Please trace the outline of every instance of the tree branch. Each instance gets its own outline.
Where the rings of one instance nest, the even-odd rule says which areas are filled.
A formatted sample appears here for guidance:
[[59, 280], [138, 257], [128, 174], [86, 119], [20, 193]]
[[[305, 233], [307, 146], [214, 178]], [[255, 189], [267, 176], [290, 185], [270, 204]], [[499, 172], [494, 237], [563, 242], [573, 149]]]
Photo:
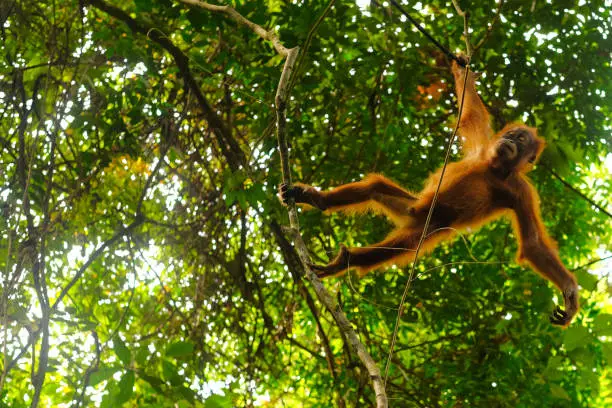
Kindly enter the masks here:
[[270, 225], [275, 236], [291, 275], [298, 288], [299, 293], [305, 301], [312, 314], [318, 329], [322, 342], [328, 366], [334, 380], [337, 380], [336, 366], [334, 361], [334, 357], [330, 346], [328, 337], [323, 328], [314, 300], [308, 291], [302, 280], [303, 272], [298, 254], [282, 232], [280, 225], [273, 219]]
[[143, 222], [144, 218], [141, 216], [134, 220], [131, 224], [117, 232], [117, 233], [95, 250], [84, 264], [80, 267], [71, 280], [61, 291], [59, 295], [51, 307], [50, 313], [54, 313], [57, 309], [57, 308], [71, 288], [75, 285], [89, 267], [106, 249], [114, 244], [121, 238], [129, 233]]
[[152, 26], [146, 25], [134, 19], [126, 12], [116, 7], [110, 5], [101, 0], [89, 0], [90, 5], [124, 22], [133, 32], [143, 34], [162, 47], [171, 54], [188, 88], [194, 93], [199, 105], [203, 112], [216, 138], [216, 142], [232, 169], [238, 169], [241, 165], [245, 167], [247, 166], [245, 155], [236, 140], [232, 138], [226, 125], [217, 114], [208, 101], [202, 92], [189, 67], [189, 60], [186, 54], [171, 42], [169, 38], [158, 29]]
[[583, 193], [579, 190], [566, 181], [559, 175], [550, 167], [544, 164], [541, 165], [551, 174], [560, 181], [564, 186], [578, 195], [590, 204], [596, 208], [609, 217], [612, 218], [612, 214]]
[[458, 14], [463, 17], [464, 23], [464, 38], [466, 46], [466, 51], [470, 58], [473, 54], [473, 48], [470, 39], [469, 28], [468, 21], [470, 16], [468, 11], [464, 12], [460, 7], [457, 0], [451, 0]]
[[[299, 232], [299, 223], [295, 203], [291, 201], [288, 207], [289, 217], [295, 246], [306, 273], [306, 277], [311, 283], [319, 299], [333, 316], [341, 332], [347, 339], [353, 350], [357, 354], [367, 370], [373, 383], [378, 408], [386, 408], [388, 404], [385, 388], [378, 366], [359, 339], [350, 322], [335, 299], [327, 290], [321, 281], [309, 266], [310, 258], [307, 248]], [[277, 135], [281, 159], [283, 181], [286, 185], [291, 183], [289, 164], [289, 154], [286, 139], [286, 105], [289, 81], [297, 57], [298, 49], [294, 47], [288, 55], [277, 89], [276, 99], [277, 117]]]
[[[277, 89], [275, 104], [277, 116], [277, 134], [282, 166], [283, 181], [287, 184], [291, 184], [288, 149], [286, 139], [286, 106], [292, 77], [299, 51], [298, 47], [287, 49], [279, 40], [275, 33], [267, 30], [245, 18], [229, 6], [222, 6], [214, 5], [198, 0], [178, 0], [186, 4], [197, 6], [210, 11], [223, 13], [239, 24], [248, 27], [263, 39], [271, 42], [278, 53], [286, 57], [285, 63]], [[350, 323], [338, 304], [326, 289], [316, 275], [308, 266], [310, 259], [307, 249], [299, 232], [299, 223], [294, 203], [290, 203], [289, 210], [290, 224], [294, 233], [294, 241], [301, 261], [319, 299], [331, 313], [336, 321], [340, 330], [346, 337], [366, 367], [373, 381], [378, 407], [387, 407], [387, 399], [380, 372], [374, 361], [358, 338]], [[329, 11], [329, 4], [324, 15]], [[316, 24], [320, 23], [320, 18]]]
[[[89, 266], [109, 247], [113, 245], [122, 237], [126, 235], [132, 230], [139, 226], [144, 221], [144, 217], [139, 216], [129, 225], [123, 228], [109, 239], [103, 243], [100, 247], [93, 252], [85, 263], [81, 266], [72, 279], [62, 290], [60, 294], [53, 304], [49, 309], [49, 318], [56, 312], [57, 308], [72, 287], [78, 282]], [[18, 354], [9, 362], [6, 371], [10, 371], [26, 352], [31, 345], [35, 343], [41, 334], [39, 329], [38, 331], [31, 333], [26, 344], [22, 348]]]
[[500, 17], [502, 8], [504, 4], [504, 0], [499, 0], [495, 15], [491, 23], [487, 28], [487, 30], [484, 36], [483, 37], [474, 48], [473, 51], [475, 53], [484, 45], [490, 36], [496, 24]]
[[596, 259], [579, 266], [572, 269], [572, 273], [573, 272], [586, 268], [595, 264], [601, 262], [605, 261], [609, 259], [612, 259], [612, 255], [608, 256]]
[[182, 3], [202, 8], [209, 11], [225, 14], [231, 19], [240, 25], [246, 26], [264, 40], [271, 42], [276, 51], [281, 55], [287, 57], [293, 49], [287, 49], [280, 41], [274, 31], [265, 29], [257, 24], [249, 20], [240, 14], [233, 8], [229, 6], [214, 5], [203, 1], [195, 0], [178, 0]]

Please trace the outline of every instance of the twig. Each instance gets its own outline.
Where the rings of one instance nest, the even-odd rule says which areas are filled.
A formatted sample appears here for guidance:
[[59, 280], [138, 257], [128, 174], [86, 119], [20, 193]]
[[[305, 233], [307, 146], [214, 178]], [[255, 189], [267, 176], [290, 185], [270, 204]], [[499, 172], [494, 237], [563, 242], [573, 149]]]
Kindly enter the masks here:
[[475, 53], [484, 45], [490, 36], [496, 24], [500, 17], [502, 8], [504, 4], [504, 0], [499, 0], [495, 15], [492, 21], [488, 27], [486, 32], [484, 36], [483, 37], [474, 48], [473, 51]]
[[541, 167], [543, 167], [563, 184], [564, 186], [578, 195], [593, 206], [612, 219], [612, 214], [583, 193], [579, 190], [566, 181], [551, 168], [543, 163]]
[[164, 146], [161, 151], [156, 165], [147, 178], [146, 182], [139, 199], [136, 210], [136, 214], [142, 214], [142, 207], [147, 194], [152, 184], [154, 178], [156, 177], [159, 170], [164, 162], [164, 158], [172, 144], [166, 141]]
[[460, 7], [457, 0], [451, 0], [458, 14], [463, 17], [464, 23], [464, 36], [466, 47], [466, 51], [470, 58], [473, 54], [473, 49], [470, 40], [469, 27], [468, 23], [469, 17], [469, 11], [464, 12]]
[[[300, 73], [304, 65], [304, 61], [307, 54], [313, 38], [316, 31], [322, 22], [328, 14], [335, 3], [335, 0], [330, 0], [327, 6], [315, 22], [309, 31], [305, 40], [302, 46], [302, 51], [296, 64], [296, 73]], [[290, 80], [289, 91], [290, 93], [293, 88], [298, 77], [299, 76], [295, 75]]]
[[92, 374], [98, 371], [101, 357], [101, 347], [98, 335], [96, 331], [93, 329], [91, 333], [94, 340], [96, 353], [95, 357], [91, 365], [87, 369], [84, 375], [82, 384], [82, 388], [78, 398], [74, 398], [76, 408], [78, 408], [84, 403], [85, 397], [85, 393], [90, 380]]
[[51, 307], [51, 313], [55, 312], [57, 308], [71, 288], [77, 283], [88, 268], [107, 248], [111, 246], [124, 236], [127, 235], [144, 221], [144, 217], [138, 217], [130, 224], [116, 233], [113, 237], [106, 241], [92, 253], [86, 262], [80, 267], [71, 280], [62, 290]]
[[594, 264], [605, 261], [609, 259], [612, 259], [612, 255], [601, 258], [597, 259], [596, 259], [579, 266], [572, 269], [572, 272], [574, 272], [593, 265]]
[[435, 39], [432, 35], [428, 33], [426, 29], [422, 26], [407, 12], [403, 8], [396, 0], [389, 0], [391, 4], [397, 8], [411, 23], [448, 57], [456, 61], [460, 66], [465, 67], [465, 62], [459, 58], [447, 48]]
[[277, 52], [287, 58], [289, 54], [293, 49], [286, 48], [280, 41], [274, 31], [270, 30], [266, 30], [262, 27], [239, 14], [234, 8], [227, 6], [214, 5], [203, 1], [195, 0], [178, 0], [185, 4], [199, 7], [206, 10], [225, 14], [237, 23], [247, 27], [257, 34], [261, 38], [272, 43]]
[[[286, 140], [286, 105], [287, 101], [289, 80], [291, 76], [298, 53], [299, 49], [297, 46], [287, 58], [279, 82], [275, 98], [275, 102], [277, 117], [277, 137], [281, 158], [281, 166], [283, 178], [283, 182], [289, 186], [291, 183], [291, 175], [289, 165], [289, 159], [288, 146]], [[290, 223], [292, 228], [299, 228], [299, 223], [295, 206], [289, 206]], [[307, 256], [305, 259], [308, 260]]]

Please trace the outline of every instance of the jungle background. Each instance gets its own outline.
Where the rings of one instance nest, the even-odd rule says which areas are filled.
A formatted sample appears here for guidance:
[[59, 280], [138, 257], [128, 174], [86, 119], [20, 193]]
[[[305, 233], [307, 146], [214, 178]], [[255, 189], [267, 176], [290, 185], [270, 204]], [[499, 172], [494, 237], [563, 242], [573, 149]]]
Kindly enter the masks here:
[[[362, 407], [376, 404], [371, 378], [330, 312], [320, 303], [292, 245], [287, 211], [275, 196], [282, 177], [276, 134], [275, 97], [285, 59], [270, 42], [226, 13], [172, 0], [5, 0], [0, 3], [0, 407], [233, 407]], [[549, 324], [548, 315], [561, 300], [557, 290], [527, 267], [515, 264], [516, 240], [508, 220], [501, 220], [444, 244], [420, 259], [405, 303], [385, 390], [391, 407], [612, 407], [612, 308], [611, 295], [612, 189], [612, 42], [610, 1], [463, 1], [475, 49], [471, 68], [481, 74], [479, 91], [492, 114], [495, 129], [515, 119], [536, 127], [549, 146], [530, 176], [541, 195], [543, 217], [565, 263], [576, 275], [581, 287], [581, 312], [565, 331]], [[283, 47], [301, 47], [289, 87], [286, 128], [292, 178], [324, 189], [378, 172], [417, 192], [428, 175], [442, 164], [457, 112], [447, 58], [385, 1], [249, 0], [227, 2], [243, 17], [276, 34]], [[375, 271], [360, 280], [353, 274], [323, 282], [380, 369], [384, 371], [401, 296], [409, 278], [409, 267]], [[356, 217], [299, 210], [300, 231], [315, 262], [326, 263], [342, 243], [356, 247], [381, 240], [391, 225], [372, 214]], [[402, 3], [439, 41], [455, 52], [464, 51], [463, 21], [449, 0]], [[452, 159], [461, 154], [455, 142]]]

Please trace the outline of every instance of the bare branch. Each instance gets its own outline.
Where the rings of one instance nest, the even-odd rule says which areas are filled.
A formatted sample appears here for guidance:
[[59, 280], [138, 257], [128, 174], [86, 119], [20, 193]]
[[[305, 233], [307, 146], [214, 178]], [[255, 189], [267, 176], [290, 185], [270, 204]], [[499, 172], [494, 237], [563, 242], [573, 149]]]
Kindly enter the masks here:
[[303, 270], [298, 254], [282, 232], [280, 225], [273, 219], [270, 225], [275, 236], [291, 275], [298, 288], [299, 293], [304, 299], [313, 316], [319, 332], [325, 352], [325, 358], [327, 361], [328, 367], [334, 380], [337, 380], [337, 376], [333, 353], [330, 346], [328, 337], [323, 328], [314, 300], [308, 291], [302, 280]]
[[464, 12], [460, 7], [457, 0], [451, 0], [458, 14], [463, 17], [464, 23], [464, 36], [466, 47], [466, 51], [470, 58], [473, 54], [473, 49], [470, 40], [468, 20], [469, 20], [469, 11]]
[[130, 224], [127, 227], [123, 228], [105, 242], [92, 253], [88, 259], [79, 269], [75, 274], [70, 282], [63, 288], [51, 307], [51, 313], [55, 312], [57, 308], [71, 288], [77, 283], [88, 268], [107, 248], [115, 244], [119, 239], [128, 234], [137, 227], [144, 221], [144, 218], [138, 217]]
[[573, 186], [568, 182], [564, 179], [550, 167], [545, 164], [541, 164], [545, 169], [557, 179], [567, 188], [572, 191], [594, 207], [596, 208], [608, 217], [612, 218], [612, 213], [601, 206], [594, 201], [589, 197]]
[[240, 14], [232, 7], [223, 5], [215, 5], [205, 2], [197, 0], [178, 0], [185, 4], [199, 7], [209, 11], [226, 14], [231, 19], [240, 25], [246, 26], [254, 32], [260, 37], [265, 40], [271, 42], [274, 47], [279, 54], [288, 57], [290, 52], [294, 49], [287, 49], [280, 41], [274, 31], [265, 29], [257, 24], [249, 20]]

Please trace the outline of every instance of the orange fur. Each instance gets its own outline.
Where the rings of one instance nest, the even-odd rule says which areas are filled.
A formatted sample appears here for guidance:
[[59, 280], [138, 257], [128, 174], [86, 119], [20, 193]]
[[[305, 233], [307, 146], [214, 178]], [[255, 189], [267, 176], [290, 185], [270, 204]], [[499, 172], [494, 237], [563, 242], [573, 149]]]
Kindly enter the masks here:
[[[474, 75], [470, 74], [467, 80], [463, 112], [459, 121], [459, 133], [463, 142], [464, 157], [461, 161], [449, 164], [440, 184], [441, 170], [432, 174], [419, 194], [412, 193], [379, 174], [368, 175], [364, 180], [340, 186], [329, 191], [321, 192], [309, 186], [301, 185], [280, 193], [292, 195], [298, 203], [306, 203], [327, 211], [361, 212], [370, 210], [384, 214], [395, 223], [396, 229], [384, 240], [371, 246], [359, 248], [342, 248], [338, 256], [327, 265], [313, 266], [321, 277], [342, 275], [349, 268], [356, 268], [361, 276], [374, 269], [392, 264], [405, 265], [413, 260], [415, 251], [426, 224], [426, 220], [436, 191], [439, 193], [421, 251], [428, 252], [438, 243], [453, 236], [453, 230], [475, 229], [492, 220], [509, 213], [519, 240], [519, 262], [526, 262], [541, 275], [552, 282], [563, 292], [566, 308], [556, 310], [550, 320], [556, 324], [567, 325], [578, 310], [577, 285], [575, 277], [564, 267], [557, 253], [555, 243], [548, 235], [541, 219], [538, 194], [525, 175], [542, 152], [545, 144], [534, 128], [518, 123], [510, 123], [494, 136], [489, 124], [489, 114], [476, 91]], [[453, 71], [457, 93], [462, 96], [464, 71], [453, 62]]]

